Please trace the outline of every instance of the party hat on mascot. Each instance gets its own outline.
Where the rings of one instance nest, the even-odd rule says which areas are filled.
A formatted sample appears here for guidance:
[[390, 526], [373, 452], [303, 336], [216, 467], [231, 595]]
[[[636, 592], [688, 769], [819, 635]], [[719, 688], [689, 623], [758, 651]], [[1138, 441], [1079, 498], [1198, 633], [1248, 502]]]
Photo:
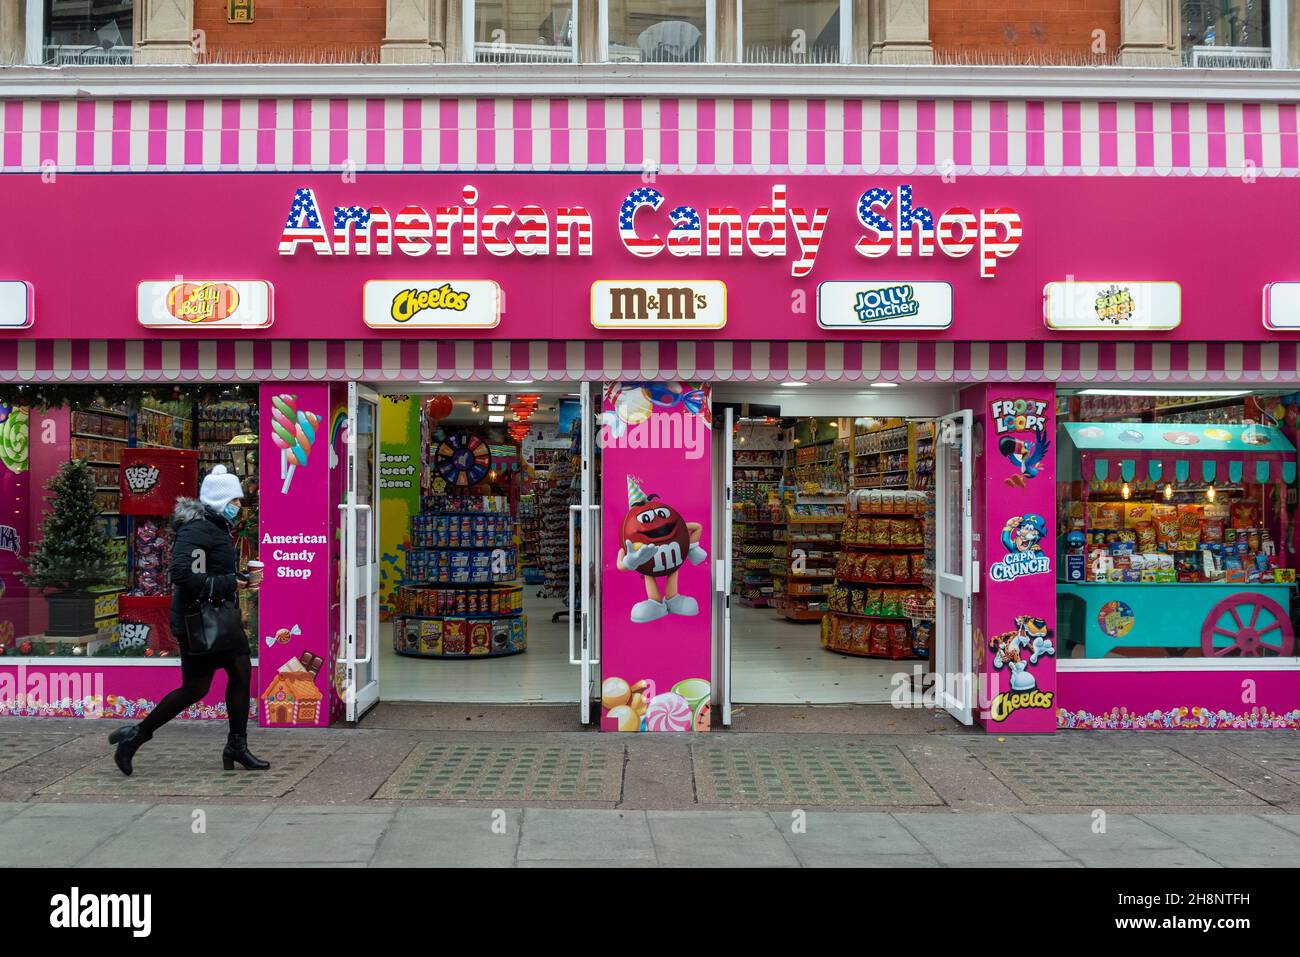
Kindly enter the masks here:
[[647, 502], [648, 498], [642, 489], [639, 483], [640, 479], [630, 474], [627, 477], [628, 502], [629, 508], [634, 508]]

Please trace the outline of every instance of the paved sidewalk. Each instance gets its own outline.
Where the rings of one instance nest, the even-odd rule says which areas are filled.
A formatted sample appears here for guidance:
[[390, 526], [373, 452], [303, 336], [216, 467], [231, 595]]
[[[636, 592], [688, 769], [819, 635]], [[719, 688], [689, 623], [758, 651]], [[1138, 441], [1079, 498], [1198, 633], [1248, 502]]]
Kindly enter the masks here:
[[113, 804], [0, 804], [0, 866], [68, 867], [231, 866], [280, 867], [328, 866], [373, 867], [400, 866], [600, 867], [723, 866], [789, 867], [852, 866], [1220, 867], [1300, 865], [1300, 817], [1284, 815], [1127, 815], [1045, 814], [1016, 818], [1003, 814], [833, 813], [507, 809], [372, 805], [346, 807], [121, 803]]

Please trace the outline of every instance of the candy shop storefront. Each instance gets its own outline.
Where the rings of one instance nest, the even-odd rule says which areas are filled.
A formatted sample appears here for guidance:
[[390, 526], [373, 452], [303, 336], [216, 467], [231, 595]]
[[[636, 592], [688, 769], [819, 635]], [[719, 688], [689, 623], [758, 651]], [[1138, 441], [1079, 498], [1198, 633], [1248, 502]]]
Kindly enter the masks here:
[[[492, 171], [439, 172], [437, 163], [351, 178], [314, 170], [311, 152], [275, 172], [245, 166], [238, 148], [196, 171], [163, 152], [152, 172], [99, 169], [94, 151], [53, 187], [17, 161], [3, 174], [9, 215], [28, 226], [0, 237], [0, 364], [4, 377], [0, 496], [18, 518], [0, 528], [0, 684], [4, 714], [140, 716], [175, 682], [175, 646], [154, 610], [165, 603], [165, 513], [216, 463], [238, 471], [258, 494], [243, 556], [265, 563], [265, 583], [247, 616], [259, 657], [253, 708], [264, 727], [316, 727], [359, 718], [378, 697], [389, 479], [381, 404], [436, 387], [478, 393], [561, 385], [580, 401], [572, 527], [574, 721], [610, 730], [706, 730], [730, 724], [736, 422], [757, 413], [780, 421], [790, 410], [747, 407], [745, 389], [842, 399], [853, 424], [891, 387], [930, 395], [933, 623], [922, 701], [996, 733], [1084, 729], [1300, 727], [1300, 662], [1295, 653], [1296, 391], [1300, 386], [1300, 262], [1260, 224], [1295, 201], [1295, 179], [1262, 177], [1246, 189], [1226, 174], [1120, 176], [1038, 164], [1027, 176], [986, 168], [948, 179], [932, 164], [907, 173], [878, 150], [831, 168], [824, 156], [797, 169], [668, 164], [649, 179], [605, 155], [581, 176], [497, 161]], [[76, 461], [86, 462], [100, 515], [114, 520], [116, 579], [88, 590], [105, 598], [80, 634], [45, 588], [23, 584], [47, 509], [39, 487]], [[629, 516], [672, 537], [638, 576]], [[106, 194], [131, 212], [109, 222], [79, 215]], [[197, 229], [173, 229], [177, 210], [224, 209]], [[220, 681], [193, 717], [222, 717]], [[860, 136], [897, 142], [906, 131], [862, 130]], [[1232, 210], [1207, 234], [1205, 209]]]

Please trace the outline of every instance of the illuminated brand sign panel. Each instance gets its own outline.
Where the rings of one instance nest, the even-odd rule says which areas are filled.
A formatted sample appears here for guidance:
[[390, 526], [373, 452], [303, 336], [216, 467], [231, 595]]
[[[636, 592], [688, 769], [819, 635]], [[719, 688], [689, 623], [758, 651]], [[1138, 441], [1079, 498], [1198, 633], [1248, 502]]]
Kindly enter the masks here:
[[1121, 281], [1089, 282], [1067, 281], [1047, 284], [1044, 289], [1044, 317], [1047, 328], [1062, 331], [1103, 332], [1148, 331], [1167, 331], [1175, 329], [1181, 322], [1181, 290], [1176, 282], [1133, 282]]
[[21, 281], [0, 281], [0, 329], [24, 329], [30, 327], [33, 321], [32, 298], [32, 289], [28, 283]]
[[1264, 302], [1263, 323], [1266, 328], [1276, 330], [1300, 330], [1300, 282], [1273, 282], [1264, 286]]
[[488, 280], [433, 280], [372, 280], [365, 284], [363, 295], [363, 318], [367, 326], [378, 329], [492, 329], [500, 323], [502, 298], [500, 286], [496, 282]]
[[683, 281], [608, 280], [593, 283], [591, 291], [591, 318], [593, 327], [603, 329], [720, 329], [726, 324], [726, 285], [720, 281], [703, 280], [687, 282]]
[[270, 283], [262, 281], [208, 280], [141, 281], [137, 290], [138, 322], [147, 329], [195, 329], [206, 332], [215, 328], [247, 330], [269, 328], [273, 321], [273, 291]]
[[829, 281], [819, 284], [817, 317], [819, 326], [828, 329], [875, 329], [942, 330], [950, 327], [953, 319], [953, 287], [945, 282], [907, 282], [898, 280], [873, 282]]

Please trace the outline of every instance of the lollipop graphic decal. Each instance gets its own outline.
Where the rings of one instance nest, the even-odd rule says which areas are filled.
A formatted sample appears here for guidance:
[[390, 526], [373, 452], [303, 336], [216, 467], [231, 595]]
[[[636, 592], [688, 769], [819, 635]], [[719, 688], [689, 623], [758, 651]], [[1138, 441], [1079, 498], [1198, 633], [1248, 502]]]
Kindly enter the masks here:
[[277, 447], [281, 449], [281, 476], [284, 480], [282, 493], [288, 493], [295, 469], [299, 466], [306, 466], [322, 418], [315, 413], [297, 410], [297, 395], [281, 394], [272, 397], [272, 437]]

